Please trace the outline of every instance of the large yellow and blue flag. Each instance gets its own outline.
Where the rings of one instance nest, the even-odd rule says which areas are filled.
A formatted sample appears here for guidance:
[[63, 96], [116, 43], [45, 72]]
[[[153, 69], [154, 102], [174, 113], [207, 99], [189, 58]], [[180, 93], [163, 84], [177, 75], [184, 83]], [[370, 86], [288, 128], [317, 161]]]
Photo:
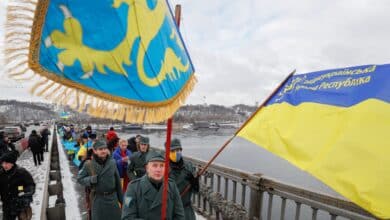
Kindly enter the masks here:
[[65, 105], [70, 105], [81, 111], [85, 110], [95, 116], [122, 119], [131, 122], [160, 122], [170, 117], [185, 100], [195, 84], [194, 68], [177, 26], [167, 0], [37, 0], [10, 0], [8, 11], [8, 27], [6, 37], [6, 51], [7, 71], [14, 77], [18, 79], [29, 79], [30, 69], [42, 79], [31, 89], [34, 94]]
[[390, 218], [390, 140], [389, 136], [390, 126], [390, 64], [385, 65], [370, 65], [322, 71], [292, 76], [286, 82], [265, 105], [247, 123], [237, 135], [250, 141], [287, 160], [301, 169], [307, 171], [338, 192], [358, 205], [380, 218]]

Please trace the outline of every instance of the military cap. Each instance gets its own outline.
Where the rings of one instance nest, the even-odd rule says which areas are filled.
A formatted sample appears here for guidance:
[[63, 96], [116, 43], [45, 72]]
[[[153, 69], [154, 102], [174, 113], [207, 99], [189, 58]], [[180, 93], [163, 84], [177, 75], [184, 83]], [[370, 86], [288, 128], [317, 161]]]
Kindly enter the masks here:
[[178, 149], [182, 149], [181, 143], [179, 139], [176, 138], [172, 140], [171, 143], [170, 149], [171, 151], [174, 150]]
[[149, 146], [149, 139], [150, 138], [141, 136], [140, 140], [140, 144], [148, 144]]
[[146, 163], [153, 161], [158, 161], [163, 162], [165, 161], [164, 156], [163, 156], [159, 153], [154, 151], [150, 151], [147, 155], [146, 158]]
[[98, 150], [96, 149], [103, 148], [107, 148], [107, 146], [105, 142], [101, 141], [97, 141], [97, 142], [93, 144], [93, 149]]

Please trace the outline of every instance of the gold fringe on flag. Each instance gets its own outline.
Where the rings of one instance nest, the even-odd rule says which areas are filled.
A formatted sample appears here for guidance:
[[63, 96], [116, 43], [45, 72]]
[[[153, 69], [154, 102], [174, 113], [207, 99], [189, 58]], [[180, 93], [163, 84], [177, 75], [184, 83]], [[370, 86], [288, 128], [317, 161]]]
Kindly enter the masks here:
[[192, 74], [183, 89], [174, 97], [167, 101], [155, 103], [145, 103], [113, 96], [87, 88], [82, 88], [74, 83], [47, 72], [39, 66], [36, 61], [39, 54], [33, 53], [33, 48], [40, 44], [38, 35], [42, 30], [43, 27], [36, 22], [36, 15], [43, 12], [42, 8], [47, 7], [48, 1], [39, 2], [34, 0], [10, 0], [7, 10], [7, 20], [5, 36], [4, 59], [6, 63], [5, 70], [9, 76], [16, 80], [30, 80], [37, 76], [42, 77], [30, 90], [31, 93], [56, 103], [67, 105], [80, 112], [84, 111], [93, 116], [122, 120], [132, 123], [154, 123], [163, 121], [171, 117], [184, 102], [194, 87], [197, 81], [195, 75]]

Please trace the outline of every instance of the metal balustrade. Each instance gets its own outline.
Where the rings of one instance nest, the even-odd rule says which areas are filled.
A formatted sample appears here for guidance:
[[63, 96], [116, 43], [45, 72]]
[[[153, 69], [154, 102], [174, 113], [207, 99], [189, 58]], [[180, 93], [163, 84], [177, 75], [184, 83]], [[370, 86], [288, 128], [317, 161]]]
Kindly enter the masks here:
[[[370, 219], [376, 219], [372, 215], [349, 201], [323, 194], [314, 192], [294, 186], [278, 182], [260, 174], [250, 174], [246, 172], [215, 164], [211, 164], [205, 174], [200, 177], [201, 188], [199, 193], [193, 196], [193, 206], [198, 213], [209, 219], [282, 219], [344, 219], [363, 220]], [[185, 159], [191, 162], [199, 168], [206, 165], [206, 161], [186, 157]]]
[[[44, 192], [42, 204], [41, 216], [41, 220], [66, 220], [65, 211], [65, 202], [63, 194], [63, 188], [60, 164], [58, 146], [56, 128], [54, 128], [54, 132], [52, 132], [52, 140], [48, 159], [49, 163], [47, 171], [46, 180], [44, 188]], [[54, 206], [50, 204], [50, 198], [55, 198], [55, 202]]]

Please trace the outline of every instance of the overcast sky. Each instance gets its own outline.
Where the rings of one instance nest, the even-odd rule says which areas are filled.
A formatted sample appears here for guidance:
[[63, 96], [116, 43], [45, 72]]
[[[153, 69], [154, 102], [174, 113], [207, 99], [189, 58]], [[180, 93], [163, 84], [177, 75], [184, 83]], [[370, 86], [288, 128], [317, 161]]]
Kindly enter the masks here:
[[[240, 103], [251, 104], [262, 101], [278, 84], [290, 72], [295, 69], [300, 73], [333, 68], [369, 64], [379, 64], [390, 63], [390, 0], [300, 0], [296, 1], [272, 0], [169, 0], [171, 5], [182, 4], [182, 16], [181, 31], [195, 67], [198, 83], [188, 99], [186, 104], [197, 104], [206, 102], [210, 104], [219, 104], [228, 106]], [[12, 81], [4, 76], [0, 66], [0, 98], [14, 98], [28, 100], [32, 98], [27, 92], [30, 85]], [[0, 0], [0, 22], [5, 23], [5, 7], [8, 0]], [[0, 27], [0, 37], [3, 38], [4, 28]]]

